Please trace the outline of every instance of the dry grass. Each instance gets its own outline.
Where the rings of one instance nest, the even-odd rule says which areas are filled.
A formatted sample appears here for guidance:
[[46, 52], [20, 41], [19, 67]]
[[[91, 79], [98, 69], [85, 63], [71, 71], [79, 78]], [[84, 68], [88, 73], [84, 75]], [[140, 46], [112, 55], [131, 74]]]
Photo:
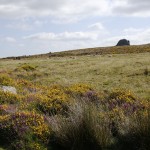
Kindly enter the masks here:
[[79, 101], [74, 103], [76, 104], [70, 106], [70, 110], [67, 118], [60, 116], [50, 118], [49, 121], [52, 127], [53, 133], [52, 139], [50, 141], [52, 144], [54, 148], [55, 146], [54, 150], [62, 149], [67, 150], [85, 150], [83, 149], [90, 150], [100, 150], [107, 149], [113, 142], [111, 131], [109, 128], [109, 122], [108, 118], [105, 117], [105, 118], [101, 116], [102, 110], [91, 103], [87, 103], [83, 102]]
[[[136, 54], [120, 54], [94, 55], [96, 56], [90, 55], [85, 56], [63, 57], [39, 58], [35, 58], [16, 60], [0, 60], [0, 72], [5, 74], [5, 72], [10, 74], [16, 78], [24, 78], [31, 81], [35, 82], [35, 81], [40, 83], [44, 85], [55, 84], [68, 85], [76, 83], [83, 83], [90, 84], [99, 90], [111, 90], [114, 88], [119, 88], [128, 89], [134, 92], [139, 96], [145, 98], [149, 98], [150, 88], [150, 62], [149, 57], [150, 59], [150, 53], [138, 53]], [[18, 70], [16, 69], [25, 63], [32, 66], [36, 66], [36, 69], [27, 71], [23, 70]], [[146, 69], [146, 74], [144, 73]]]
[[88, 48], [84, 49], [72, 50], [60, 52], [51, 53], [44, 55], [38, 55], [35, 57], [41, 57], [46, 56], [48, 55], [49, 57], [58, 56], [74, 56], [91, 55], [97, 55], [114, 54], [120, 54], [133, 53], [137, 53], [150, 52], [150, 44], [146, 44], [144, 45], [140, 45], [124, 46], [120, 46], [104, 47]]

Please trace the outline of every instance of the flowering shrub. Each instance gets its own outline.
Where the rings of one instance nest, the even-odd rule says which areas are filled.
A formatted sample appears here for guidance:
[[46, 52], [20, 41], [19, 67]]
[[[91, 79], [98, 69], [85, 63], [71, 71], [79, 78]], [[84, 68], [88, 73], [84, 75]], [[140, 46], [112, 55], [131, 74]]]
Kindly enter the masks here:
[[5, 114], [5, 113], [8, 108], [8, 106], [6, 105], [0, 105], [0, 115]]
[[31, 150], [46, 150], [48, 149], [42, 146], [44, 145], [42, 145], [37, 142], [32, 142], [29, 146]]
[[14, 140], [24, 140], [28, 134], [29, 135], [30, 135], [39, 141], [44, 142], [42, 143], [47, 143], [48, 137], [50, 133], [50, 129], [46, 122], [45, 117], [41, 115], [34, 112], [22, 111], [24, 112], [17, 112], [12, 114], [0, 116], [0, 131], [1, 133], [0, 140], [6, 143], [8, 139], [11, 145], [11, 142], [12, 144]]
[[19, 95], [8, 92], [5, 92], [0, 90], [0, 104], [8, 104], [6, 103], [10, 104], [14, 104], [20, 102], [22, 97]]
[[19, 93], [25, 96], [31, 94], [36, 94], [42, 91], [44, 89], [42, 87], [27, 80], [23, 79], [17, 79], [16, 82], [17, 89], [18, 93]]
[[11, 142], [16, 139], [16, 134], [14, 130], [11, 129], [13, 128], [11, 128], [9, 123], [10, 115], [0, 115], [0, 134], [1, 132], [0, 137], [0, 145], [6, 145], [6, 144], [10, 145]]
[[17, 71], [32, 71], [36, 70], [36, 67], [30, 64], [25, 63], [23, 64], [22, 64], [15, 69]]
[[23, 87], [27, 87], [25, 86], [29, 87], [27, 86], [33, 86], [33, 84], [32, 83], [28, 81], [23, 79], [21, 79], [17, 80], [17, 82], [18, 86]]
[[9, 86], [14, 85], [14, 80], [11, 78], [6, 74], [1, 74], [0, 77], [0, 85]]
[[84, 84], [80, 83], [82, 84], [75, 84], [70, 87], [69, 86], [69, 90], [72, 94], [79, 95], [83, 95], [88, 92], [91, 91], [93, 91], [93, 89], [90, 85]]
[[[108, 108], [109, 110], [113, 110], [117, 111], [117, 109], [119, 109], [123, 110], [123, 111], [126, 115], [130, 115], [135, 112], [141, 110], [145, 109], [145, 103], [144, 103], [140, 100], [134, 96], [133, 95], [130, 91], [125, 91], [118, 90], [111, 92], [106, 100], [107, 100], [106, 103], [108, 104]], [[121, 112], [120, 110], [119, 112]]]
[[17, 111], [17, 106], [13, 105], [3, 104], [4, 105], [0, 105], [0, 115], [5, 115], [11, 113], [13, 113]]
[[49, 128], [47, 124], [46, 125], [45, 120], [43, 116], [38, 114], [34, 112], [31, 112], [25, 111], [23, 112], [18, 112], [14, 114], [11, 115], [11, 119], [12, 125], [16, 125], [13, 127], [16, 129], [17, 133], [21, 135], [23, 132], [27, 132], [28, 130], [34, 132], [32, 133], [40, 138], [40, 139], [45, 140], [46, 140], [45, 137], [48, 133], [49, 135]]
[[111, 99], [115, 99], [120, 101], [120, 103], [125, 102], [129, 103], [133, 103], [136, 99], [131, 92], [131, 91], [118, 90], [114, 90], [116, 91], [111, 92], [108, 98]]
[[36, 109], [36, 105], [40, 103], [40, 102], [43, 97], [42, 95], [37, 93], [38, 94], [34, 93], [28, 93], [30, 94], [26, 94], [22, 99], [22, 102], [20, 103], [19, 108], [21, 110], [26, 110], [35, 111]]
[[64, 113], [67, 108], [67, 105], [69, 101], [68, 96], [65, 92], [64, 89], [62, 89], [56, 86], [52, 86], [54, 87], [51, 87], [47, 90], [45, 92], [45, 96], [40, 95], [39, 98], [40, 96], [41, 100], [39, 104], [38, 103], [38, 107], [42, 112], [50, 114]]
[[[19, 149], [26, 150], [24, 149], [46, 150], [47, 144], [49, 140], [49, 137], [53, 137], [50, 127], [51, 123], [47, 121], [50, 120], [54, 117], [60, 116], [64, 122], [63, 130], [55, 134], [56, 140], [60, 133], [63, 138], [59, 140], [64, 140], [64, 128], [66, 133], [66, 138], [70, 139], [71, 134], [74, 129], [74, 126], [70, 126], [70, 122], [77, 127], [74, 132], [70, 146], [71, 148], [74, 141], [74, 139], [78, 139], [78, 135], [82, 135], [82, 132], [85, 128], [84, 122], [86, 121], [86, 125], [88, 129], [84, 135], [86, 138], [88, 132], [96, 134], [94, 136], [90, 134], [89, 136], [92, 137], [90, 141], [91, 145], [95, 136], [99, 136], [99, 140], [103, 142], [102, 136], [104, 136], [107, 146], [107, 134], [105, 137], [106, 131], [105, 134], [101, 128], [100, 122], [105, 122], [103, 128], [107, 131], [109, 131], [109, 135], [110, 141], [114, 141], [112, 137], [118, 138], [118, 136], [124, 133], [128, 133], [126, 127], [130, 126], [134, 122], [133, 127], [142, 129], [142, 127], [147, 129], [149, 127], [149, 123], [146, 126], [147, 118], [143, 122], [143, 126], [140, 126], [138, 119], [130, 117], [139, 114], [145, 115], [146, 110], [150, 108], [149, 101], [141, 100], [133, 95], [130, 91], [121, 90], [117, 90], [110, 92], [101, 93], [95, 90], [89, 85], [80, 83], [81, 84], [75, 84], [68, 87], [64, 87], [59, 85], [44, 86], [27, 80], [21, 79], [17, 79], [15, 83], [13, 79], [9, 78], [2, 78], [1, 83], [9, 84], [9, 86], [12, 82], [15, 86], [18, 94], [14, 94], [9, 92], [5, 92], [0, 89], [0, 146], [6, 145], [5, 147], [9, 146], [8, 149]], [[85, 111], [79, 107], [81, 102], [84, 106], [88, 105], [88, 109]], [[75, 110], [71, 110], [71, 106], [74, 106]], [[72, 112], [76, 114], [75, 116], [72, 116]], [[90, 121], [86, 120], [90, 116]], [[56, 131], [58, 128], [60, 126], [56, 126]], [[80, 124], [76, 121], [80, 120]], [[27, 73], [33, 73], [31, 72], [24, 72]], [[76, 106], [76, 100], [78, 104]], [[67, 122], [68, 126], [65, 126]], [[78, 145], [78, 141], [76, 144]]]

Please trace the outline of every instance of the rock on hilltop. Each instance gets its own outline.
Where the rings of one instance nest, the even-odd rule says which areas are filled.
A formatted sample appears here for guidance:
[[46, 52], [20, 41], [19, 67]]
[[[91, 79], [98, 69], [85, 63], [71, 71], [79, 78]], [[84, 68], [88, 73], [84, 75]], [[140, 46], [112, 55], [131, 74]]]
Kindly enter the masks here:
[[121, 39], [117, 44], [116, 46], [125, 46], [130, 45], [130, 41], [125, 39]]

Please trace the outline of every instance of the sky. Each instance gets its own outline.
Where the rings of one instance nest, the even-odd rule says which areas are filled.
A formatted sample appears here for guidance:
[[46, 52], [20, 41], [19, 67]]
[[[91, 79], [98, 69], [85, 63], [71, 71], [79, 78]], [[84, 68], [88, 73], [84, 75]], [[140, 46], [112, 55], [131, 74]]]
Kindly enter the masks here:
[[124, 38], [130, 40], [131, 45], [136, 45], [150, 43], [150, 0], [0, 0], [0, 58], [4, 57], [26, 55], [39, 54], [67, 50], [77, 49], [82, 48], [99, 47], [112, 46], [116, 45], [119, 40]]

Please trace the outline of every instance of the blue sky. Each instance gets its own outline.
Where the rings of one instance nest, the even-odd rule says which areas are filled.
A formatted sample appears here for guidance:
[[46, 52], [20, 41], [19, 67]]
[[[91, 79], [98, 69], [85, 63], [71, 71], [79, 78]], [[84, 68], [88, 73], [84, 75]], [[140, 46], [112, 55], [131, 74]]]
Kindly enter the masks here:
[[92, 47], [96, 47], [111, 46], [116, 45], [119, 39], [125, 38], [129, 40], [133, 45], [150, 43], [150, 0], [81, 0], [14, 0], [0, 0], [0, 57], [27, 55], [37, 54], [51, 52], [74, 49]]

